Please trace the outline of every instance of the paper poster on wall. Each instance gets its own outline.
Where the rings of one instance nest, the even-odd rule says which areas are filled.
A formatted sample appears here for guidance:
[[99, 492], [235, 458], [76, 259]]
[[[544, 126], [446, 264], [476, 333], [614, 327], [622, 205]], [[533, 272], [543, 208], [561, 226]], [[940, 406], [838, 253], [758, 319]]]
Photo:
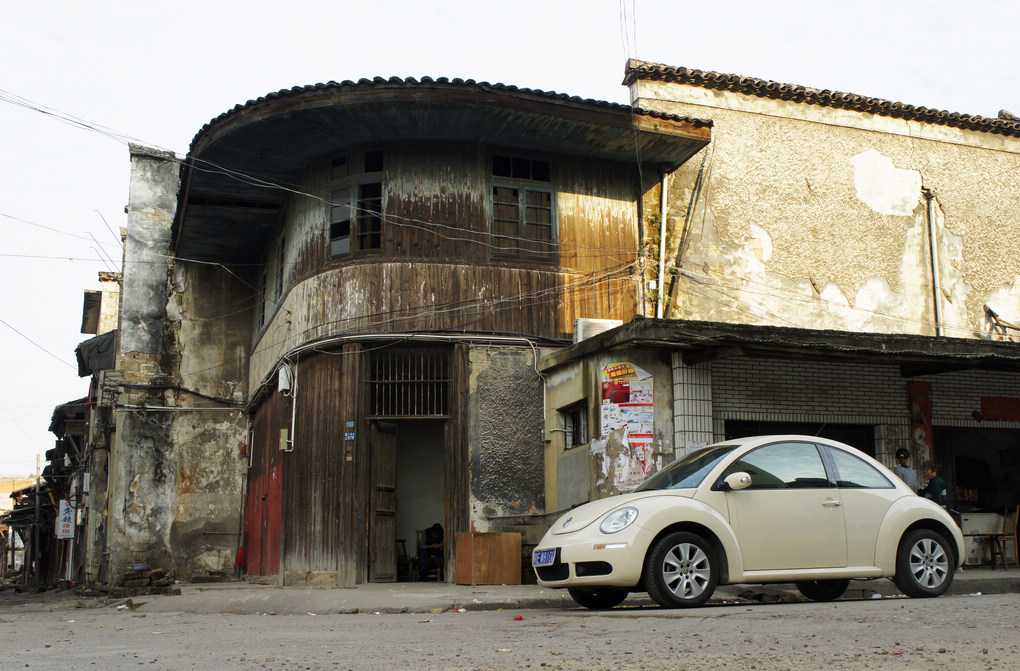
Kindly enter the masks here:
[[653, 427], [654, 409], [653, 397], [654, 379], [651, 374], [628, 362], [609, 363], [603, 368], [601, 378], [601, 440], [607, 440], [614, 432], [622, 448], [614, 455], [613, 468], [613, 480], [617, 489], [624, 491], [632, 489], [644, 481], [650, 466], [650, 452], [654, 431]]

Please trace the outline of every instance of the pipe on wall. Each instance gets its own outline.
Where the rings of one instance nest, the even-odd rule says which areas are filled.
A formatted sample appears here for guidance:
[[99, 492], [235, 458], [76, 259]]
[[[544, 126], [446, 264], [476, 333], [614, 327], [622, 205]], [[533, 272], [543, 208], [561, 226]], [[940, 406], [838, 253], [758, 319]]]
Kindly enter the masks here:
[[657, 291], [656, 312], [656, 318], [663, 318], [664, 304], [666, 236], [666, 225], [668, 198], [667, 186], [669, 173], [663, 168], [661, 175], [660, 218], [659, 237]]
[[939, 337], [944, 335], [943, 322], [941, 307], [941, 289], [937, 231], [935, 211], [936, 203], [936, 194], [930, 189], [922, 187], [922, 192], [927, 202], [927, 218], [929, 238], [929, 249], [931, 262], [934, 314], [936, 333]]

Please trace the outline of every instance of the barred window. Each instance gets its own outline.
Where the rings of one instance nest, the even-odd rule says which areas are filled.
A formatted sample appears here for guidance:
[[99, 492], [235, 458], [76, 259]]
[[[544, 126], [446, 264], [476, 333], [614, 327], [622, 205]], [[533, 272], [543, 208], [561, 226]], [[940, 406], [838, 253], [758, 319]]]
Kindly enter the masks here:
[[370, 412], [373, 417], [397, 418], [404, 417], [448, 417], [451, 380], [449, 349], [425, 347], [393, 348], [381, 349], [371, 353], [369, 364], [367, 368]]

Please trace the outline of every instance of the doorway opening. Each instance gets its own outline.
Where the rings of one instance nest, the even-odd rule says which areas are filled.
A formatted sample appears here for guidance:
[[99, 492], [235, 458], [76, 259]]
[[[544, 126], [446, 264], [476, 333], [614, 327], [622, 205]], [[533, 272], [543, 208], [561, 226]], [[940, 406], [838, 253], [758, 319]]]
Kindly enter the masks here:
[[748, 436], [763, 435], [795, 434], [821, 437], [847, 444], [873, 457], [875, 453], [874, 427], [870, 425], [800, 422], [758, 421], [727, 420], [725, 424], [725, 439], [729, 440]]
[[[397, 470], [396, 546], [398, 555], [398, 579], [407, 581], [434, 576], [437, 566], [427, 564], [424, 576], [418, 559], [420, 543], [426, 529], [438, 522], [444, 528], [444, 544], [449, 544], [448, 522], [446, 518], [446, 420], [434, 419], [394, 420], [397, 430], [396, 452]], [[439, 575], [444, 576], [448, 573], [443, 565]], [[401, 566], [401, 553], [407, 564]]]

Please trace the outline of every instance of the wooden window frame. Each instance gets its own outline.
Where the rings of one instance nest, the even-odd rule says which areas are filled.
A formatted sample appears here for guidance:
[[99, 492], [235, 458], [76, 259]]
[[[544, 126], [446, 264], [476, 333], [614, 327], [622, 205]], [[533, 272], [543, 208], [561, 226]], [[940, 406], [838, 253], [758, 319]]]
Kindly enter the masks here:
[[330, 168], [330, 198], [327, 207], [326, 227], [328, 260], [343, 259], [361, 255], [380, 253], [382, 249], [383, 225], [385, 218], [385, 186], [384, 155], [382, 150], [371, 150], [333, 157]]
[[552, 165], [548, 160], [494, 153], [491, 157], [491, 187], [489, 191], [491, 257], [497, 259], [508, 259], [552, 263], [558, 259], [558, 230], [556, 214], [556, 192], [552, 180]]

